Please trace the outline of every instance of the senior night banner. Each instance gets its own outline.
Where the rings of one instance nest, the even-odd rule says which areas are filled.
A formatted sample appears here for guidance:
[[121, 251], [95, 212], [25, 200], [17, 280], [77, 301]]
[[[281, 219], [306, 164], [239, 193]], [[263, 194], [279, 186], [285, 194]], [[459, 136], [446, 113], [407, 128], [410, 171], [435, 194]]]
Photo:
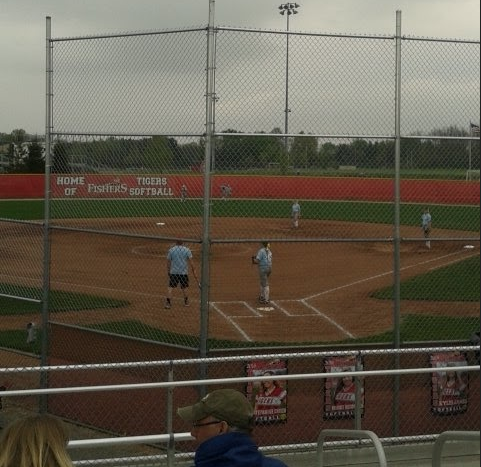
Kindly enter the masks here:
[[432, 375], [432, 405], [431, 409], [432, 413], [439, 415], [448, 415], [464, 413], [467, 409], [468, 373], [464, 371], [457, 371], [455, 367], [467, 366], [467, 362], [466, 355], [460, 352], [447, 352], [445, 353], [437, 353], [431, 354], [431, 366], [437, 370]]
[[247, 363], [247, 376], [262, 376], [266, 378], [261, 381], [251, 382], [247, 383], [247, 396], [254, 408], [254, 415], [257, 423], [285, 422], [287, 419], [287, 386], [286, 381], [281, 378], [287, 374], [287, 360], [273, 360], [269, 361], [263, 360], [257, 360]]
[[[325, 358], [324, 363], [325, 372], [334, 375], [325, 379], [325, 385], [324, 392], [325, 396], [324, 405], [324, 419], [354, 418], [355, 413], [356, 395], [356, 384], [353, 376], [343, 375], [344, 372], [356, 371], [356, 356], [349, 357], [331, 357]], [[361, 410], [362, 415], [364, 412], [364, 391], [363, 382], [360, 380]], [[359, 370], [363, 369], [362, 363]]]

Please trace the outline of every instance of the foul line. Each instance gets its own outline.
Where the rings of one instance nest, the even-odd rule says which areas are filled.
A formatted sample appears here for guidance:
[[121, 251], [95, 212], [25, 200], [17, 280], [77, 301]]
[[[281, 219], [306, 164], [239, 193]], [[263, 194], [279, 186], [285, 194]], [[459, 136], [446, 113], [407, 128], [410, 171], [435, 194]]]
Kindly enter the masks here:
[[[93, 285], [81, 284], [70, 282], [56, 280], [52, 280], [50, 284], [57, 285], [65, 285], [83, 289], [88, 289], [118, 293], [119, 292], [146, 297], [158, 298], [159, 297], [164, 297], [164, 294], [155, 294], [143, 292], [139, 292], [134, 290], [122, 289], [107, 287], [101, 287]], [[1, 274], [0, 272], [0, 277], [19, 279], [35, 282], [38, 282], [38, 279], [34, 279], [24, 276]]]
[[296, 316], [298, 315], [293, 315], [287, 311], [287, 310], [280, 306], [278, 302], [274, 301], [271, 301], [271, 303], [287, 316]]
[[[297, 300], [286, 300], [299, 302], [327, 321], [348, 337], [352, 338], [356, 337], [334, 320], [308, 303], [308, 301], [327, 294], [341, 290], [385, 276], [393, 274], [392, 270], [372, 276], [337, 287], [329, 289], [313, 295]], [[245, 301], [234, 301], [232, 302], [210, 302], [210, 306], [235, 328], [246, 341], [252, 342], [253, 340], [235, 321], [233, 318], [244, 318], [239, 316], [230, 317], [221, 310], [217, 304], [228, 303], [240, 303], [253, 313], [254, 317], [263, 317], [263, 315]], [[458, 255], [463, 254], [463, 250], [423, 261], [407, 266], [400, 268], [401, 272], [418, 266], [435, 262]], [[119, 293], [119, 289], [86, 285], [63, 281], [52, 281], [52, 284], [65, 285]], [[147, 297], [162, 297], [162, 294], [156, 294], [146, 293], [130, 290], [121, 290], [121, 292]], [[306, 315], [294, 315], [280, 305], [278, 301], [271, 303], [284, 314], [290, 317], [300, 317]], [[0, 277], [4, 277], [27, 280], [37, 283], [38, 279], [22, 276], [14, 276], [0, 273]], [[431, 270], [450, 264], [458, 262], [459, 258], [428, 269]], [[136, 247], [131, 250], [134, 254], [147, 255], [136, 250], [143, 247]], [[161, 255], [149, 254], [149, 256], [159, 256]], [[476, 254], [470, 254], [468, 257], [476, 256]]]
[[[298, 300], [288, 300], [291, 301], [298, 301], [335, 327], [345, 335], [351, 338], [356, 337], [337, 322], [315, 307], [308, 303], [308, 301], [329, 293], [338, 291], [388, 275], [393, 274], [392, 270], [382, 273], [327, 290], [321, 292]], [[216, 303], [241, 303], [258, 317], [260, 316], [258, 312], [245, 301], [239, 302], [211, 302], [211, 306], [237, 329], [248, 341], [253, 341], [233, 319], [242, 317], [230, 317], [220, 310]], [[462, 254], [463, 250], [423, 261], [407, 266], [400, 268], [401, 272], [412, 268], [431, 263]], [[287, 316], [292, 317], [298, 317], [298, 315], [294, 315], [279, 305], [279, 301], [270, 302], [283, 313]], [[442, 267], [445, 263], [436, 267]], [[458, 259], [447, 263], [458, 261]]]
[[[326, 294], [347, 288], [376, 279], [382, 277], [393, 274], [392, 270], [376, 275], [372, 276], [356, 281], [318, 293], [305, 298], [304, 300], [309, 300]], [[406, 266], [400, 269], [402, 271], [406, 270], [436, 261], [462, 253], [462, 251], [442, 256], [428, 260], [416, 263], [409, 266]]]
[[[463, 260], [464, 258], [458, 258], [451, 261], [429, 268], [429, 270], [434, 270], [438, 269], [447, 265], [453, 264]], [[472, 254], [467, 257], [471, 257], [478, 256], [477, 254]]]
[[356, 337], [348, 331], [343, 327], [335, 321], [323, 313], [318, 310], [314, 307], [307, 303], [305, 299], [302, 299], [301, 302], [302, 303], [307, 307], [313, 310], [314, 312], [322, 317], [330, 323], [347, 336], [351, 338], [352, 338]]
[[246, 341], [252, 342], [252, 340], [246, 332], [233, 320], [219, 309], [215, 303], [211, 303], [211, 306], [226, 320], [243, 336]]

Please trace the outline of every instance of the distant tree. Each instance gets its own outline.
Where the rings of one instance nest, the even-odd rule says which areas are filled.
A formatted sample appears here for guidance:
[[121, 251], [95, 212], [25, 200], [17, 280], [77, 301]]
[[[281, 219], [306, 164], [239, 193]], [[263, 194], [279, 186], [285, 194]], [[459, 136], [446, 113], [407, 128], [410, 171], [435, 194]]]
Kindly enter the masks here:
[[416, 167], [418, 163], [417, 160], [421, 143], [419, 140], [413, 139], [408, 139], [400, 141], [402, 142], [400, 147], [401, 151], [400, 156], [401, 168], [408, 169], [412, 169]]
[[319, 151], [319, 167], [323, 169], [333, 168], [337, 170], [338, 166], [336, 159], [336, 147], [333, 143], [329, 142], [322, 145]]
[[236, 136], [223, 136], [216, 141], [215, 161], [214, 165], [216, 170], [225, 170], [249, 166], [252, 159], [252, 155], [247, 153], [247, 140], [248, 138], [236, 130], [232, 129], [227, 129], [223, 131], [223, 133], [228, 133]]
[[395, 150], [393, 141], [378, 141], [374, 143], [373, 159], [372, 160], [373, 162], [372, 167], [377, 169], [382, 168], [384, 169], [389, 168], [394, 168], [394, 156]]
[[268, 167], [270, 163], [280, 164], [282, 161], [282, 157], [284, 153], [284, 149], [283, 140], [275, 136], [256, 136], [252, 138], [255, 149], [255, 158], [253, 161], [253, 166], [263, 168]]
[[142, 152], [138, 141], [131, 141], [131, 142], [128, 148], [128, 153], [125, 157], [123, 161], [125, 168], [143, 168], [143, 163]]
[[186, 144], [177, 146], [177, 157], [182, 161], [182, 165], [189, 168], [200, 168], [200, 166], [205, 157], [205, 144], [195, 142], [191, 142]]
[[371, 144], [366, 141], [362, 139], [356, 139], [351, 143], [353, 155], [353, 160], [351, 164], [357, 167], [366, 167], [369, 160], [372, 154], [372, 148]]
[[11, 132], [12, 141], [17, 145], [19, 145], [23, 143], [27, 140], [27, 134], [25, 130], [21, 129], [16, 129]]
[[4, 138], [9, 144], [7, 156], [9, 160], [9, 166], [7, 170], [10, 173], [20, 173], [25, 171], [24, 159], [28, 156], [28, 148], [27, 146], [28, 136], [24, 129], [14, 129], [9, 136], [5, 135]]
[[[461, 140], [445, 139], [447, 140], [439, 140], [436, 146], [435, 156], [430, 161], [437, 167], [453, 169], [460, 168], [468, 168], [468, 153], [469, 144]], [[455, 125], [447, 127], [433, 130], [430, 134], [448, 137], [466, 137], [470, 136], [469, 130], [462, 128], [460, 128]], [[474, 153], [472, 149], [477, 145], [471, 145], [471, 157]]]
[[36, 140], [30, 144], [28, 149], [28, 153], [23, 160], [24, 170], [27, 173], [44, 173], [45, 169], [45, 161], [43, 155], [43, 150], [40, 144]]
[[6, 156], [8, 160], [8, 167], [4, 170], [8, 173], [13, 173], [15, 170], [15, 152], [16, 154], [15, 144], [11, 141], [8, 145], [8, 150], [6, 154]]
[[147, 168], [156, 171], [162, 171], [168, 169], [172, 164], [172, 151], [167, 138], [160, 136], [153, 136], [148, 142], [145, 150], [143, 159]]
[[285, 138], [280, 136], [283, 132], [280, 127], [275, 127], [269, 134], [275, 135], [279, 135], [279, 137], [273, 138], [272, 141], [275, 142], [275, 149], [273, 145], [272, 150], [277, 150], [277, 155], [276, 160], [279, 164], [280, 172], [284, 174], [287, 173], [288, 167], [290, 165], [289, 156], [289, 141]]
[[71, 173], [71, 169], [69, 164], [68, 153], [68, 143], [60, 141], [54, 145], [53, 152], [52, 173]]
[[345, 144], [343, 143], [337, 146], [336, 154], [336, 158], [338, 166], [348, 166], [353, 165], [354, 160], [353, 151], [351, 144]]
[[[317, 138], [310, 136], [312, 137], [294, 137], [292, 145], [290, 149], [291, 160], [291, 164], [296, 167], [301, 168], [308, 168], [312, 166], [316, 158], [317, 152]], [[300, 134], [305, 134], [301, 130]]]

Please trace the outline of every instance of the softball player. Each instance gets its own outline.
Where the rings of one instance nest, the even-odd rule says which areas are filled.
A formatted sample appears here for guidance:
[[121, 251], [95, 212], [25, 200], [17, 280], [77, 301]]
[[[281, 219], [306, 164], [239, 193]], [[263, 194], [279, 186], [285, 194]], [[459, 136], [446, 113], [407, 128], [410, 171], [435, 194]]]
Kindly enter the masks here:
[[181, 187], [181, 202], [185, 202], [185, 201], [187, 197], [187, 188], [185, 184], [184, 183]]
[[272, 253], [270, 249], [270, 245], [267, 241], [262, 243], [262, 248], [258, 250], [257, 255], [252, 257], [252, 263], [258, 265], [260, 284], [260, 289], [259, 302], [263, 304], [269, 304], [270, 296], [269, 277], [271, 273], [272, 269]]
[[184, 246], [182, 241], [178, 240], [174, 246], [170, 248], [167, 254], [167, 271], [169, 278], [169, 282], [168, 291], [164, 308], [168, 309], [171, 308], [171, 302], [173, 289], [180, 285], [184, 299], [184, 306], [189, 306], [189, 301], [187, 293], [187, 289], [189, 286], [189, 282], [188, 269], [190, 264], [195, 277], [195, 272], [192, 260], [192, 252], [188, 247]]
[[299, 224], [299, 220], [301, 215], [301, 208], [299, 203], [297, 200], [293, 202], [291, 209], [291, 215], [293, 226], [294, 228], [298, 228]]
[[431, 224], [432, 218], [428, 208], [425, 208], [423, 213], [421, 217], [421, 224], [423, 231], [424, 238], [426, 239], [425, 244], [428, 249], [430, 249], [431, 244], [429, 239], [431, 231]]

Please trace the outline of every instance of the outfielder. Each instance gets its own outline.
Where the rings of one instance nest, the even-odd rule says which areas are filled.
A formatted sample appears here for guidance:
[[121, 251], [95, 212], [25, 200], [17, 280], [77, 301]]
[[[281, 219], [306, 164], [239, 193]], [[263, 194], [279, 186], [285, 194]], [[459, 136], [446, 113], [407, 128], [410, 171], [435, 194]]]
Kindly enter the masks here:
[[182, 184], [181, 189], [181, 202], [185, 202], [187, 197], [187, 188], [185, 184]]
[[224, 185], [225, 184], [221, 185], [221, 195], [223, 200], [225, 201], [229, 198], [231, 197], [232, 190], [230, 184]]
[[296, 199], [292, 205], [291, 210], [291, 215], [293, 226], [294, 228], [298, 228], [299, 224], [299, 220], [301, 216], [301, 208], [299, 203]]
[[170, 309], [173, 289], [176, 288], [179, 283], [183, 294], [184, 302], [184, 306], [189, 306], [189, 301], [187, 291], [189, 284], [188, 268], [189, 270], [189, 263], [195, 278], [196, 276], [194, 266], [192, 262], [192, 253], [190, 249], [183, 245], [183, 241], [177, 240], [176, 244], [170, 248], [167, 254], [167, 272], [169, 279], [168, 291], [164, 308]]
[[251, 257], [252, 263], [258, 265], [260, 284], [260, 289], [259, 302], [263, 304], [269, 304], [270, 296], [269, 277], [271, 273], [272, 269], [272, 254], [269, 242], [265, 241], [266, 242], [262, 242], [262, 248], [258, 250], [257, 255]]
[[424, 238], [426, 239], [425, 244], [428, 249], [430, 249], [431, 244], [429, 239], [431, 231], [431, 227], [432, 219], [430, 212], [429, 213], [429, 208], [425, 208], [421, 217], [421, 221], [423, 232]]

